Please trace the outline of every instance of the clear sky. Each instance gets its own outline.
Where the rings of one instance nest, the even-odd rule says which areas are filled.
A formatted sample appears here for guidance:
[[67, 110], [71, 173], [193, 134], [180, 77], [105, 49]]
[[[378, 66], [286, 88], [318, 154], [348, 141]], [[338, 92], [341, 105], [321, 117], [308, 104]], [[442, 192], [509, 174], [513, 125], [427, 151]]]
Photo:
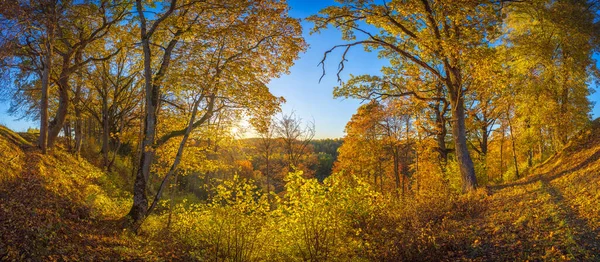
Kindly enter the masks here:
[[[345, 126], [360, 104], [360, 100], [346, 99], [333, 99], [333, 88], [338, 85], [336, 73], [342, 50], [338, 50], [329, 55], [325, 64], [326, 68], [326, 74], [319, 84], [319, 79], [322, 74], [322, 69], [319, 65], [325, 52], [337, 44], [344, 43], [341, 39], [341, 33], [334, 29], [330, 29], [319, 34], [309, 34], [313, 24], [303, 19], [328, 6], [336, 3], [332, 0], [290, 0], [290, 16], [302, 19], [304, 37], [309, 46], [308, 50], [302, 54], [290, 71], [290, 75], [284, 75], [278, 79], [273, 79], [269, 86], [273, 95], [284, 96], [287, 102], [282, 106], [283, 113], [288, 113], [292, 111], [304, 121], [315, 121], [316, 138], [331, 138], [342, 137]], [[345, 68], [341, 75], [342, 80], [348, 79], [350, 74], [376, 74], [387, 61], [377, 60], [377, 54], [365, 52], [362, 47], [358, 46], [348, 52]]]
[[[284, 114], [294, 111], [296, 115], [306, 121], [314, 121], [316, 129], [316, 138], [329, 138], [342, 137], [345, 125], [361, 103], [357, 100], [345, 99], [334, 99], [332, 94], [333, 88], [338, 84], [336, 75], [338, 63], [341, 55], [341, 51], [332, 53], [326, 62], [327, 75], [318, 83], [323, 70], [318, 65], [323, 57], [324, 52], [337, 44], [344, 43], [341, 39], [341, 34], [332, 28], [320, 34], [308, 35], [313, 23], [302, 21], [304, 38], [309, 45], [308, 50], [304, 53], [300, 54], [300, 58], [291, 69], [289, 75], [284, 75], [277, 79], [273, 79], [268, 85], [275, 96], [284, 96], [287, 101], [282, 107]], [[349, 74], [377, 74], [382, 66], [388, 63], [377, 59], [376, 53], [367, 53], [360, 47], [356, 47], [349, 52], [345, 69], [341, 75], [343, 80], [348, 79]], [[324, 7], [334, 4], [334, 0], [289, 0], [290, 9], [290, 16], [303, 19], [310, 15], [315, 14]], [[9, 116], [6, 112], [9, 102], [3, 99], [0, 103], [0, 123], [18, 131], [24, 131], [31, 126], [38, 126], [36, 122], [18, 121], [13, 116]], [[600, 105], [595, 105], [592, 111], [593, 118], [600, 116]], [[600, 93], [595, 93], [589, 97], [592, 102], [600, 101]], [[600, 58], [596, 54], [595, 59]]]

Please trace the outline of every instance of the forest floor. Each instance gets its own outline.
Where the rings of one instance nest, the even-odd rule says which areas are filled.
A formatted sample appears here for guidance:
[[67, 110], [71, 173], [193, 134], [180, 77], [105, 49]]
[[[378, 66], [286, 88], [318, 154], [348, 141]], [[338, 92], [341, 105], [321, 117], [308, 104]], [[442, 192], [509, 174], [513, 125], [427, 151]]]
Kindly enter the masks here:
[[0, 125], [0, 206], [0, 261], [103, 261], [107, 260], [118, 261], [179, 260], [175, 250], [171, 249], [170, 238], [157, 239], [135, 234], [124, 229], [124, 217], [130, 204], [131, 196], [114, 181], [123, 180], [114, 173], [104, 172], [85, 160], [76, 158], [62, 149], [54, 151], [45, 156], [27, 140]]
[[462, 252], [463, 260], [486, 261], [540, 261], [600, 261], [600, 121], [596, 120], [591, 125], [568, 143], [564, 149], [543, 163], [530, 170], [528, 176], [514, 182], [487, 187], [488, 193], [484, 210], [478, 217], [465, 221], [464, 229], [466, 234], [476, 236], [471, 246]]
[[[128, 180], [113, 173], [109, 174], [82, 159], [78, 159], [63, 150], [56, 150], [44, 157], [29, 141], [0, 125], [0, 260], [24, 260], [77, 261], [108, 260], [186, 260], [184, 248], [166, 234], [157, 236], [136, 235], [123, 228], [123, 216], [127, 213], [131, 197], [119, 181]], [[530, 171], [528, 176], [514, 182], [487, 187], [488, 195], [481, 201], [482, 209], [476, 216], [457, 219], [458, 227], [454, 234], [467, 236], [469, 242], [454, 246], [458, 249], [448, 251], [446, 260], [484, 261], [549, 260], [600, 261], [600, 123], [596, 120], [590, 128], [583, 131], [560, 152]]]

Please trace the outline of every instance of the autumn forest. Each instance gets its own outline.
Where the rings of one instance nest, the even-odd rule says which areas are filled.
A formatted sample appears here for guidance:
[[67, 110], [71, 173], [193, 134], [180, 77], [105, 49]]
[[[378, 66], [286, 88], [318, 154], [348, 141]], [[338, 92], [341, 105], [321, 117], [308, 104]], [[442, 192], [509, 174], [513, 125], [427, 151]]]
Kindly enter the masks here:
[[[600, 261], [600, 120], [592, 120], [594, 104], [590, 97], [600, 81], [600, 0], [337, 0], [316, 13], [301, 18], [290, 15], [293, 5], [284, 0], [0, 0], [0, 101], [9, 105], [7, 114], [36, 123], [25, 132], [12, 131], [5, 120], [0, 127], [0, 260], [14, 261], [526, 261]], [[288, 73], [310, 48], [305, 35], [330, 34], [331, 29], [340, 34], [314, 65], [321, 76], [337, 78], [336, 86], [324, 86], [333, 98], [360, 101], [340, 138], [319, 138], [315, 121], [283, 108], [286, 97], [274, 95], [268, 83]], [[372, 53], [384, 64], [373, 73], [347, 74], [347, 67], [364, 62], [349, 57], [355, 51]]]

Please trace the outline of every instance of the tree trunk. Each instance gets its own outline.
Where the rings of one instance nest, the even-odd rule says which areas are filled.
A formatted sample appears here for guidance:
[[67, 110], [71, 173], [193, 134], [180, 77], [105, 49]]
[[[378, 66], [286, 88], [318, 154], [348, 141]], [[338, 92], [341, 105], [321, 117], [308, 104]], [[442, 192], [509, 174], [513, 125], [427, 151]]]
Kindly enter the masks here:
[[53, 26], [49, 24], [48, 29], [48, 37], [45, 44], [45, 54], [43, 71], [42, 76], [41, 96], [40, 111], [40, 134], [38, 144], [43, 154], [47, 154], [48, 126], [48, 102], [49, 84], [49, 80], [52, 64], [52, 60], [53, 48], [51, 42], [53, 38]]
[[[52, 149], [60, 132], [65, 122], [68, 111], [69, 97], [69, 91], [68, 74], [63, 71], [59, 79], [58, 83], [59, 99], [59, 103], [57, 112], [55, 118], [51, 122], [49, 126], [47, 142], [47, 147]], [[66, 66], [63, 62], [63, 68]]]
[[540, 139], [538, 145], [539, 156], [538, 161], [540, 161], [541, 162], [544, 158], [544, 136], [541, 128], [538, 128], [539, 134]]
[[66, 121], [64, 125], [63, 131], [65, 138], [67, 146], [67, 149], [70, 153], [72, 149], [71, 146], [71, 128], [70, 121]]
[[102, 147], [103, 159], [104, 167], [108, 168], [109, 164], [109, 132], [110, 134], [109, 125], [108, 102], [108, 93], [106, 81], [103, 81], [103, 86], [102, 109]]
[[504, 161], [504, 157], [503, 153], [504, 149], [505, 131], [504, 126], [502, 128], [502, 133], [500, 143], [500, 176], [503, 181], [504, 165], [503, 163]]
[[[560, 143], [560, 147], [563, 147], [567, 143], [569, 131], [569, 122], [565, 120], [568, 119], [569, 90], [568, 82], [569, 80], [569, 71], [565, 69], [564, 73], [561, 93], [560, 98], [560, 109], [559, 107], [560, 112], [559, 117], [564, 121], [559, 121], [558, 127], [559, 127], [556, 131]], [[565, 61], [569, 55], [565, 51], [564, 57]]]
[[140, 19], [140, 37], [143, 50], [145, 106], [144, 129], [140, 160], [134, 183], [133, 198], [133, 204], [128, 216], [134, 220], [134, 225], [143, 221], [148, 209], [148, 199], [146, 193], [146, 188], [152, 162], [154, 157], [155, 143], [156, 128], [158, 113], [160, 108], [159, 103], [160, 83], [169, 66], [172, 51], [178, 42], [179, 33], [169, 42], [167, 47], [164, 51], [162, 63], [155, 77], [153, 79], [152, 61], [152, 57], [150, 45], [150, 40], [158, 23], [171, 14], [175, 10], [176, 4], [176, 0], [171, 0], [169, 8], [161, 17], [150, 26], [150, 31], [148, 31], [148, 25], [144, 14], [143, 5], [141, 0], [136, 0], [136, 10]]
[[270, 206], [271, 204], [270, 185], [270, 145], [271, 141], [266, 142], [269, 143], [269, 146], [267, 146], [266, 157], [266, 173], [267, 199], [267, 200]]
[[516, 174], [516, 178], [520, 178], [519, 171], [517, 157], [516, 153], [515, 138], [513, 132], [513, 128], [510, 117], [510, 112], [508, 112], [507, 115], [507, 119], [509, 126], [511, 142], [512, 142], [512, 146], [514, 165]]
[[49, 79], [51, 73], [52, 65], [53, 47], [52, 42], [54, 38], [54, 26], [51, 20], [47, 25], [47, 38], [45, 42], [45, 51], [44, 64], [42, 76], [41, 96], [40, 111], [40, 135], [38, 143], [41, 150], [43, 154], [47, 154], [48, 140], [49, 119], [48, 114], [48, 96], [50, 83]]
[[75, 109], [75, 118], [76, 116], [75, 125], [75, 139], [74, 152], [78, 157], [80, 154], [81, 149], [82, 145], [82, 139], [83, 123], [80, 109], [76, 108]]
[[401, 196], [404, 197], [405, 193], [405, 187], [406, 187], [405, 185], [407, 176], [404, 175], [404, 173], [401, 177]]
[[[482, 140], [480, 145], [481, 149], [481, 155], [486, 156], [488, 151], [488, 142], [489, 138], [488, 127], [487, 125], [483, 125], [480, 131], [482, 132]], [[484, 120], [487, 124], [487, 119], [484, 118]]]
[[372, 184], [376, 187], [378, 185], [377, 181], [377, 177], [380, 176], [381, 176], [379, 169], [379, 167], [377, 173], [374, 174], [374, 181], [373, 179], [374, 184]]
[[465, 121], [464, 102], [464, 98], [455, 96], [451, 98], [452, 103], [451, 109], [453, 122], [452, 127], [452, 132], [454, 139], [454, 143], [456, 156], [460, 169], [463, 184], [462, 187], [463, 192], [471, 191], [477, 188], [477, 182], [473, 163], [467, 147], [466, 132]]
[[[448, 152], [445, 139], [447, 134], [447, 131], [444, 119], [444, 112], [440, 108], [441, 105], [439, 101], [437, 101], [434, 106], [436, 134], [435, 134], [440, 160], [443, 164], [447, 162]], [[440, 91], [437, 95], [441, 95]]]
[[399, 168], [400, 168], [399, 158], [398, 154], [397, 149], [393, 150], [392, 149], [393, 159], [394, 170], [395, 186], [396, 188], [395, 193], [398, 194], [398, 189], [399, 189], [401, 185]]
[[148, 40], [143, 32], [142, 41], [144, 57], [145, 99], [145, 113], [143, 138], [141, 150], [141, 156], [136, 175], [134, 184], [133, 197], [133, 205], [129, 213], [129, 215], [136, 223], [143, 220], [146, 215], [148, 207], [148, 201], [146, 191], [147, 180], [150, 172], [150, 168], [154, 155], [154, 146], [156, 122], [156, 107], [158, 104], [158, 91], [152, 83], [151, 52]]
[[[406, 145], [404, 149], [405, 151], [404, 159], [404, 163], [403, 182], [402, 180], [403, 188], [403, 194], [404, 196], [405, 181], [408, 180], [409, 172], [410, 172], [409, 168], [410, 160], [410, 150], [411, 145], [410, 138], [410, 121], [411, 117], [407, 115], [406, 120]], [[407, 190], [410, 190], [409, 186], [411, 185], [409, 184], [405, 186]]]

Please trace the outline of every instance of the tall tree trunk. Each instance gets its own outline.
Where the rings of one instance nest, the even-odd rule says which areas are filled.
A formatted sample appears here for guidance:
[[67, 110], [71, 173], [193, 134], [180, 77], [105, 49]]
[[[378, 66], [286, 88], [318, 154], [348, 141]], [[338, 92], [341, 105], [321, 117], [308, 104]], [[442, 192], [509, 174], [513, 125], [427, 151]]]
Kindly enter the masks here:
[[[409, 167], [410, 161], [410, 151], [411, 146], [410, 135], [410, 119], [411, 119], [410, 115], [406, 117], [406, 142], [404, 160], [404, 166], [405, 166], [403, 174], [403, 189], [404, 187], [405, 180], [408, 180], [409, 173], [410, 171], [408, 167]], [[407, 190], [410, 190], [409, 186], [411, 185], [409, 183], [407, 186]]]
[[[267, 193], [267, 200], [270, 206], [271, 202], [270, 187], [270, 146], [271, 145], [267, 146], [266, 157], [266, 175]], [[268, 143], [270, 144], [271, 142], [269, 141]]]
[[538, 148], [539, 154], [538, 161], [541, 162], [544, 158], [544, 137], [541, 128], [538, 128], [539, 137], [540, 139], [538, 144]]
[[483, 122], [485, 123], [481, 128], [480, 132], [482, 132], [482, 137], [480, 145], [481, 150], [481, 154], [479, 156], [480, 160], [483, 165], [483, 171], [486, 178], [486, 183], [489, 183], [490, 179], [488, 172], [487, 159], [488, 146], [489, 142], [488, 123], [489, 123], [487, 118], [484, 114]]
[[376, 187], [378, 185], [377, 180], [378, 182], [377, 177], [380, 176], [381, 176], [379, 169], [379, 167], [377, 173], [374, 174], [374, 181], [373, 179], [374, 184], [372, 184]]
[[65, 138], [67, 146], [67, 149], [70, 153], [72, 149], [71, 146], [71, 128], [70, 121], [66, 121], [64, 126], [63, 131]]
[[[568, 117], [569, 92], [569, 70], [564, 70], [563, 80], [561, 93], [560, 98], [560, 109], [559, 107], [560, 112], [559, 116], [562, 121], [559, 121], [558, 127], [559, 127], [556, 131], [560, 143], [560, 147], [563, 147], [567, 143], [569, 132], [569, 122], [567, 121]], [[569, 54], [565, 51], [563, 65], [565, 64]]]
[[104, 167], [109, 168], [109, 135], [110, 131], [109, 126], [108, 101], [108, 89], [106, 81], [103, 81], [102, 86], [103, 84], [102, 111], [102, 148]]
[[500, 176], [503, 181], [504, 165], [504, 153], [503, 155], [504, 148], [505, 132], [504, 125], [502, 128], [502, 133], [500, 143]]
[[117, 136], [116, 137], [116, 145], [113, 150], [113, 154], [111, 159], [108, 164], [107, 169], [109, 171], [111, 171], [111, 167], [112, 167], [116, 159], [118, 153], [122, 146], [121, 133], [124, 128], [125, 124], [125, 122], [123, 118], [122, 117], [120, 121], [121, 121], [119, 129], [116, 131], [120, 134]]
[[142, 41], [144, 58], [145, 100], [145, 113], [143, 139], [141, 149], [141, 155], [134, 183], [133, 198], [133, 205], [128, 215], [136, 222], [143, 220], [146, 215], [148, 207], [148, 201], [146, 191], [147, 180], [150, 172], [150, 168], [154, 155], [154, 148], [156, 121], [156, 108], [158, 104], [158, 92], [152, 82], [151, 53], [149, 40], [146, 35], [145, 28], [142, 28]]
[[[444, 113], [441, 108], [441, 103], [437, 100], [434, 105], [435, 123], [436, 132], [435, 136], [437, 144], [437, 149], [439, 153], [440, 160], [442, 164], [447, 163], [448, 157], [448, 152], [445, 139], [447, 134], [447, 131], [444, 118]], [[441, 91], [438, 91], [438, 96], [441, 96]]]
[[[404, 197], [405, 193], [406, 181], [405, 181], [407, 177], [406, 175], [402, 174], [401, 179], [401, 196]], [[406, 167], [402, 167], [405, 169], [406, 169]]]
[[517, 158], [516, 151], [515, 138], [513, 132], [513, 127], [511, 121], [510, 112], [507, 113], [507, 118], [509, 126], [510, 136], [512, 144], [513, 157], [515, 170], [516, 175], [516, 179], [520, 177], [519, 171]]
[[44, 66], [42, 76], [41, 96], [40, 111], [40, 134], [38, 144], [43, 154], [47, 153], [48, 126], [48, 102], [49, 82], [49, 78], [50, 72], [52, 65], [52, 47], [50, 33], [45, 45], [46, 49], [46, 55], [44, 59]]
[[399, 191], [401, 185], [400, 176], [400, 171], [399, 173], [400, 166], [398, 153], [396, 148], [392, 150], [393, 158], [394, 173], [395, 183], [395, 193], [398, 194], [398, 189]]
[[[482, 136], [482, 140], [480, 145], [481, 149], [481, 155], [486, 156], [488, 151], [488, 144], [489, 138], [488, 127], [487, 125], [483, 125], [481, 128]], [[485, 123], [487, 123], [487, 119], [484, 118]]]
[[150, 39], [155, 31], [159, 23], [172, 14], [176, 6], [176, 0], [171, 0], [168, 10], [150, 26], [150, 31], [148, 31], [148, 25], [144, 13], [143, 5], [141, 0], [136, 0], [136, 10], [140, 19], [140, 35], [143, 51], [145, 106], [144, 128], [141, 155], [140, 160], [135, 178], [133, 193], [133, 204], [128, 216], [134, 220], [134, 225], [142, 222], [147, 213], [148, 207], [148, 199], [146, 193], [146, 188], [151, 166], [154, 156], [156, 128], [159, 106], [160, 81], [168, 69], [172, 52], [178, 42], [181, 31], [176, 32], [176, 37], [169, 41], [168, 45], [164, 52], [162, 62], [159, 70], [153, 79], [152, 60], [152, 55], [150, 45]]
[[74, 111], [75, 111], [75, 118], [76, 116], [75, 125], [75, 130], [74, 128], [75, 134], [75, 139], [74, 152], [78, 157], [80, 154], [81, 149], [82, 145], [82, 141], [83, 123], [82, 119], [81, 111], [80, 109], [76, 107]]
[[464, 99], [460, 95], [455, 95], [451, 97], [452, 105], [451, 105], [453, 125], [452, 126], [452, 132], [454, 139], [454, 143], [456, 156], [460, 169], [462, 180], [462, 189], [464, 192], [471, 191], [477, 188], [477, 182], [473, 163], [467, 146], [465, 120], [464, 103]]
[[[55, 118], [51, 122], [49, 126], [47, 142], [47, 147], [52, 149], [60, 132], [65, 122], [68, 111], [69, 97], [69, 91], [68, 74], [63, 70], [59, 79], [58, 83], [59, 99], [59, 103]], [[66, 66], [63, 62], [63, 68]]]
[[[80, 104], [82, 103], [81, 98], [82, 84], [78, 81], [76, 88], [73, 101], [74, 101], [74, 105], [75, 121], [74, 126], [75, 140], [73, 153], [77, 156], [81, 155], [80, 154], [82, 144], [83, 126], [82, 114]], [[82, 52], [78, 52], [76, 56], [76, 63], [81, 63], [82, 59]], [[83, 77], [80, 72], [78, 76], [81, 80]]]
[[87, 119], [86, 117], [86, 130], [87, 128], [86, 137], [89, 142], [93, 137], [93, 123], [92, 119], [88, 117]]

